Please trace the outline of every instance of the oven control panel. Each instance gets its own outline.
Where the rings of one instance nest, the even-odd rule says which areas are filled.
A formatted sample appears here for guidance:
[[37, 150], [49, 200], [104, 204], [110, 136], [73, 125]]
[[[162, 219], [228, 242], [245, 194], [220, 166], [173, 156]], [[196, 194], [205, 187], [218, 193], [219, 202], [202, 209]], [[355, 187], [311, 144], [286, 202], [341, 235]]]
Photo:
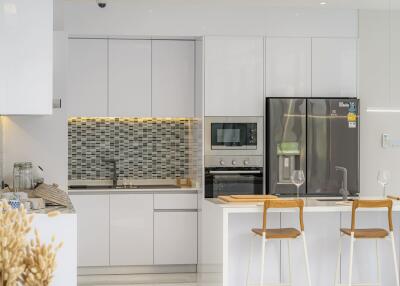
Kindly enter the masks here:
[[205, 166], [208, 167], [263, 167], [263, 156], [205, 156]]

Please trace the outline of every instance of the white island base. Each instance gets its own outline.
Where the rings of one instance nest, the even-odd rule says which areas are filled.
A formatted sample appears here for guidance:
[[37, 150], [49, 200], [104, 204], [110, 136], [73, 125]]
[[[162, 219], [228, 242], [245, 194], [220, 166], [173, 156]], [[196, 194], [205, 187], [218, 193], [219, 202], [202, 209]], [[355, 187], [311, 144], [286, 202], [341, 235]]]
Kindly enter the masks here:
[[[262, 219], [262, 204], [222, 204], [214, 199], [203, 201], [200, 220], [199, 255], [198, 271], [199, 275], [199, 285], [208, 286], [246, 286], [246, 275], [249, 255], [251, 228], [261, 227]], [[334, 284], [340, 233], [340, 227], [350, 227], [351, 217], [351, 206], [338, 205], [334, 202], [321, 202], [314, 199], [308, 199], [304, 209], [305, 231], [307, 240], [312, 286], [329, 286]], [[374, 283], [378, 280], [377, 269], [376, 240], [357, 240], [355, 244], [353, 271], [353, 283]], [[278, 240], [269, 240], [266, 249], [265, 276], [264, 283], [286, 283], [288, 279], [288, 263], [287, 242]], [[390, 240], [381, 240], [378, 245], [381, 274], [382, 286], [396, 286], [392, 250]], [[304, 255], [301, 238], [291, 242], [292, 257], [292, 286], [307, 286]], [[388, 228], [387, 212], [383, 209], [357, 210], [357, 227], [377, 227]], [[268, 228], [291, 227], [299, 228], [298, 213], [292, 210], [276, 209], [268, 212]], [[252, 267], [250, 273], [250, 284], [257, 284], [260, 278], [260, 265], [261, 239], [255, 239]], [[342, 254], [340, 261], [340, 278], [342, 284], [348, 284], [349, 252], [349, 239], [344, 239]], [[400, 202], [394, 202], [393, 212], [394, 232], [396, 240], [396, 250], [398, 259], [400, 228]]]
[[34, 229], [36, 228], [39, 232], [42, 243], [50, 244], [53, 234], [57, 245], [61, 240], [64, 244], [57, 254], [56, 259], [57, 267], [55, 271], [53, 280], [51, 286], [77, 286], [77, 217], [74, 211], [64, 208], [60, 208], [62, 213], [54, 217], [50, 217], [45, 213], [35, 213], [32, 225], [32, 230], [29, 234], [28, 240], [34, 238]]

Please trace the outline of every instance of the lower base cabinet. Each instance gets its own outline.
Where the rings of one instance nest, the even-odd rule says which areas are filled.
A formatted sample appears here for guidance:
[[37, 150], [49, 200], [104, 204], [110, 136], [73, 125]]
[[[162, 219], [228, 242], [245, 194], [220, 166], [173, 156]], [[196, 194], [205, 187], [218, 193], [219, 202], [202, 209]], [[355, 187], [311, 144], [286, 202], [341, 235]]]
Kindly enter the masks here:
[[141, 265], [153, 265], [153, 194], [110, 194], [110, 266]]
[[110, 231], [109, 226], [109, 194], [79, 194], [77, 195], [70, 195], [70, 198], [76, 211], [77, 215], [78, 247], [78, 267], [95, 266], [109, 266], [109, 235]]
[[159, 265], [197, 264], [197, 211], [183, 211], [155, 210], [154, 215], [154, 264]]
[[110, 193], [95, 190], [90, 193], [83, 191], [69, 194], [77, 214], [78, 232], [78, 267], [84, 267], [175, 265], [192, 265], [197, 264], [197, 194], [161, 194], [130, 192], [129, 191]]

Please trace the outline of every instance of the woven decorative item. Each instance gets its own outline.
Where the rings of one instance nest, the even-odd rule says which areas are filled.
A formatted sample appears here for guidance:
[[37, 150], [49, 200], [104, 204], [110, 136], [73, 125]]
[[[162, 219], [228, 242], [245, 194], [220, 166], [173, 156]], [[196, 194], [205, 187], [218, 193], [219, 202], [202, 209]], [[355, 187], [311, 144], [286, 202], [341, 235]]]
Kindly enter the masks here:
[[41, 184], [37, 187], [29, 194], [31, 197], [42, 198], [47, 202], [67, 207], [69, 207], [71, 204], [70, 200], [67, 193], [64, 191], [58, 188], [58, 185], [54, 184], [52, 185], [44, 184], [45, 183]]

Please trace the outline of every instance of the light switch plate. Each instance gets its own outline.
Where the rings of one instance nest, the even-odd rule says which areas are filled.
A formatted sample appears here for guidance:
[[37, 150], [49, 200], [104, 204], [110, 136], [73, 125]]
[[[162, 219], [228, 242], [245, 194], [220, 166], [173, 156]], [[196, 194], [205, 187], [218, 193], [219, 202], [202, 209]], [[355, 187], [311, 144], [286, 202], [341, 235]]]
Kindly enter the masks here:
[[385, 133], [383, 134], [382, 135], [382, 147], [386, 149], [387, 148], [391, 147], [390, 135]]

